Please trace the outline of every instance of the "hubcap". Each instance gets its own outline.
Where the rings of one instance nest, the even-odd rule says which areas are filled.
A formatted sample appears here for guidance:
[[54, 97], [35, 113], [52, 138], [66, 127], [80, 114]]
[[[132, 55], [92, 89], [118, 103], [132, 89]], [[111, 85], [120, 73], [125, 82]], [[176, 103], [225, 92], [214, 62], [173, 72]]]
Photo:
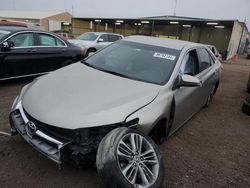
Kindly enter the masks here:
[[117, 152], [118, 164], [122, 173], [127, 180], [135, 187], [142, 188], [151, 186], [156, 180], [158, 176], [159, 170], [159, 162], [156, 154], [154, 149], [150, 143], [142, 136], [138, 134], [134, 133], [129, 133], [122, 138], [119, 143], [117, 148]]

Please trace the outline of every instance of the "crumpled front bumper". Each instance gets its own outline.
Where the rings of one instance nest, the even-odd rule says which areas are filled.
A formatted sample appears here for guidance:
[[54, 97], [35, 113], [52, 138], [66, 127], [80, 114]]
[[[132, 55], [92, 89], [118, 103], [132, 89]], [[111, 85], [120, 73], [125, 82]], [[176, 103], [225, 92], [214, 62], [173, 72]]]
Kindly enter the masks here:
[[57, 163], [57, 164], [61, 164], [62, 163], [61, 156], [61, 151], [64, 147], [70, 143], [71, 142], [59, 140], [51, 137], [40, 130], [36, 128], [36, 125], [28, 119], [23, 110], [21, 100], [16, 106], [14, 110], [11, 112], [9, 117], [11, 126], [11, 131], [13, 132], [18, 131], [23, 138], [34, 148], [41, 153], [51, 160]]

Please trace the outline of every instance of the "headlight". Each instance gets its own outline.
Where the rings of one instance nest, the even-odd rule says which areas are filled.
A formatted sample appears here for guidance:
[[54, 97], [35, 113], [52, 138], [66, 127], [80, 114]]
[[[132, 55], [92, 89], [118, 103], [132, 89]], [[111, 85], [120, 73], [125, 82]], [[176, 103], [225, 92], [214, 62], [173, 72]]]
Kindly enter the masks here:
[[90, 128], [86, 128], [78, 129], [79, 133], [79, 141], [81, 145], [83, 145], [93, 143], [99, 143], [105, 135], [109, 133], [112, 130], [118, 127], [130, 127], [134, 125], [137, 125], [139, 121], [139, 118], [135, 118], [127, 122], [123, 122], [109, 125], [94, 127]]
[[13, 111], [17, 104], [17, 102], [19, 98], [19, 96], [17, 96], [14, 101], [11, 108], [11, 111]]

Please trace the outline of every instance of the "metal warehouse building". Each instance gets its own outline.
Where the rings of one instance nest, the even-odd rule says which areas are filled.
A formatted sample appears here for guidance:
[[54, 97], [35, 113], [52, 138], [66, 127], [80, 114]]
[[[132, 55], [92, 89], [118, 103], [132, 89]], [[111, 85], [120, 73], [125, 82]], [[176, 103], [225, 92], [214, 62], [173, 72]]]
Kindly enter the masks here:
[[85, 32], [93, 31], [97, 31], [113, 32], [123, 34], [124, 36], [135, 35], [145, 35], [179, 39], [183, 40], [190, 41], [207, 44], [211, 44], [215, 45], [223, 56], [224, 59], [229, 59], [233, 57], [237, 54], [240, 54], [244, 52], [247, 44], [249, 43], [249, 33], [245, 24], [240, 22], [237, 20], [216, 20], [196, 18], [183, 17], [173, 16], [162, 16], [158, 17], [152, 17], [133, 19], [95, 18], [82, 18], [78, 17], [72, 18], [72, 35], [78, 36]]

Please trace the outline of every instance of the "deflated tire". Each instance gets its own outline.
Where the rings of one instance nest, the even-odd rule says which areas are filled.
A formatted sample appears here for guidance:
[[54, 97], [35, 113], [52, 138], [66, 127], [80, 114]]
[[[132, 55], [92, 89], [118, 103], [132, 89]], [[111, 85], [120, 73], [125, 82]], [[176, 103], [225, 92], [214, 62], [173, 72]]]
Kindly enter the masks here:
[[102, 184], [107, 188], [130, 188], [135, 187], [146, 188], [156, 188], [161, 187], [163, 181], [164, 173], [164, 169], [162, 159], [158, 148], [154, 142], [149, 137], [145, 136], [140, 132], [136, 130], [129, 128], [121, 127], [113, 130], [108, 134], [104, 137], [99, 146], [97, 153], [96, 163], [99, 176]]
[[250, 97], [247, 97], [242, 106], [242, 112], [250, 116]]

